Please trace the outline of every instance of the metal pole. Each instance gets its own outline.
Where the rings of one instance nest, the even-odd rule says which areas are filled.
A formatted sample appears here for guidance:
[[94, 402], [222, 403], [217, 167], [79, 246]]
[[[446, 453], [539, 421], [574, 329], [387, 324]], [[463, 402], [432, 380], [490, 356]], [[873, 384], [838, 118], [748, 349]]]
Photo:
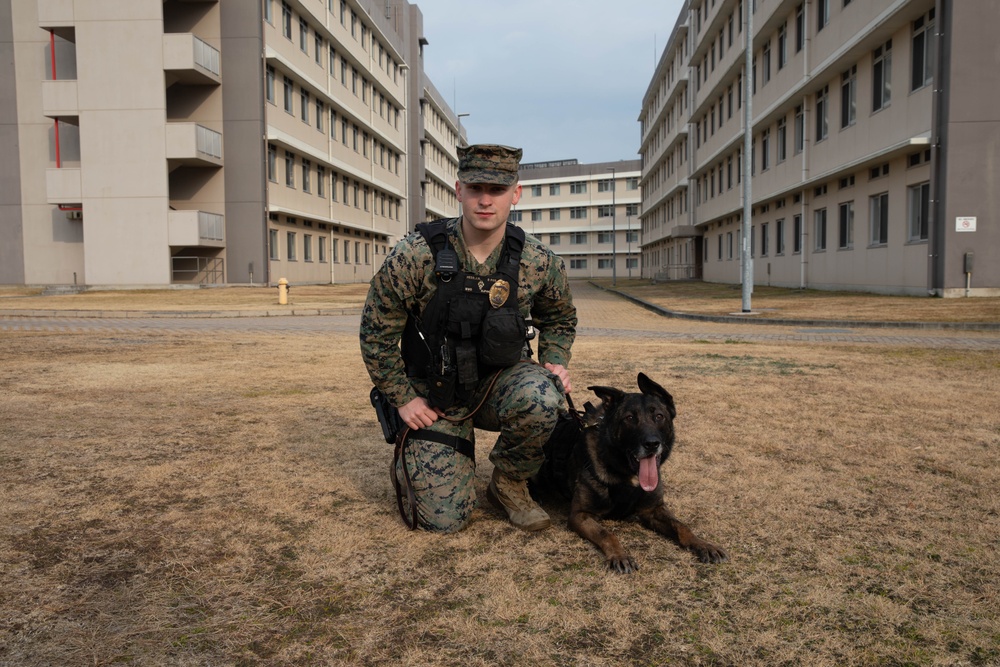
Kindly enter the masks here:
[[613, 216], [612, 221], [612, 275], [613, 277], [612, 286], [616, 288], [616, 202], [616, 171], [613, 167], [608, 169], [612, 172], [612, 196], [613, 200], [612, 209]]
[[753, 289], [753, 274], [751, 236], [752, 190], [751, 186], [753, 145], [752, 125], [753, 29], [753, 8], [754, 0], [743, 0], [746, 12], [744, 98], [745, 122], [743, 160], [743, 195], [742, 246], [742, 311], [746, 313], [751, 311], [751, 296]]

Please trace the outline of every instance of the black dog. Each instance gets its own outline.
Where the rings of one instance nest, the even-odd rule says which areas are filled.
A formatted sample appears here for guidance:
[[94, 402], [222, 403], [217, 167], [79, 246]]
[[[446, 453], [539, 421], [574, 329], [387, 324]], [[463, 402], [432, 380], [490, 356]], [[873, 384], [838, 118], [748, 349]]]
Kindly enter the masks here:
[[598, 546], [604, 554], [609, 568], [622, 574], [638, 570], [638, 564], [625, 551], [617, 537], [599, 523], [598, 519], [624, 519], [635, 515], [644, 526], [673, 540], [680, 546], [693, 552], [702, 562], [716, 563], [728, 560], [726, 552], [721, 548], [699, 538], [667, 509], [659, 469], [670, 453], [675, 439], [673, 422], [676, 412], [672, 396], [663, 388], [640, 372], [637, 381], [641, 393], [626, 393], [614, 388], [599, 386], [588, 387], [603, 401], [598, 409], [587, 403], [580, 427], [559, 429], [545, 446], [546, 462], [535, 481], [539, 486], [559, 489], [570, 501], [568, 525], [578, 534]]

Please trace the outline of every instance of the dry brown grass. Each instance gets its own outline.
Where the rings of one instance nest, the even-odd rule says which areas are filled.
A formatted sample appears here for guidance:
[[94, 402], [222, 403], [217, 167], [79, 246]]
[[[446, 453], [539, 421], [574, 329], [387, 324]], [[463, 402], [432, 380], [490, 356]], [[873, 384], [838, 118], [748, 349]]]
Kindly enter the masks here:
[[[1000, 323], [1000, 297], [971, 298], [940, 298], [880, 295], [851, 292], [791, 289], [755, 286], [750, 300], [754, 319], [801, 319], [855, 321]], [[647, 280], [617, 280], [616, 289], [672, 311], [716, 316], [742, 313], [742, 286], [697, 282], [671, 282], [654, 284]], [[594, 281], [607, 289], [612, 286], [612, 280]]]
[[[148, 333], [0, 333], [0, 579], [0, 665], [662, 665], [984, 665], [1000, 663], [998, 492], [1000, 353], [882, 346], [618, 341], [579, 339], [573, 367], [579, 403], [590, 383], [632, 387], [639, 369], [665, 385], [677, 400], [679, 444], [666, 469], [669, 503], [697, 532], [727, 548], [732, 562], [709, 567], [634, 524], [613, 525], [643, 568], [632, 577], [606, 573], [598, 551], [565, 528], [566, 506], [550, 504], [556, 525], [540, 534], [519, 533], [487, 506], [478, 510], [471, 528], [452, 537], [407, 532], [396, 514], [387, 476], [390, 448], [382, 440], [366, 397], [368, 384], [353, 335]], [[480, 490], [489, 478], [489, 434], [480, 434]]]

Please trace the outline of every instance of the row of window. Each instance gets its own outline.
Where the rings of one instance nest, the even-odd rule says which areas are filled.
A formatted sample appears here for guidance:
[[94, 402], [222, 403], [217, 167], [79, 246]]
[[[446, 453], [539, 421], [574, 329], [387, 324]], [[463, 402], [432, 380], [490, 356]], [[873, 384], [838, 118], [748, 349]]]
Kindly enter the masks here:
[[[588, 258], [569, 258], [570, 270], [578, 270], [587, 269], [588, 265]], [[598, 258], [598, 269], [605, 269], [609, 270], [613, 268], [615, 263], [613, 258]], [[628, 257], [626, 260], [626, 269], [638, 269], [638, 258]]]
[[[570, 194], [586, 194], [588, 185], [586, 181], [568, 182]], [[597, 181], [598, 193], [611, 192], [615, 189], [613, 179], [602, 179]], [[626, 190], [634, 191], [638, 189], [639, 185], [639, 177], [629, 177], [625, 179], [626, 185]], [[548, 192], [549, 196], [560, 196], [563, 183], [554, 183], [548, 185]], [[532, 197], [541, 197], [543, 192], [544, 185], [537, 184], [529, 186], [528, 191]]]
[[[294, 153], [286, 150], [284, 154], [283, 167], [285, 185], [296, 189], [296, 176], [297, 170], [301, 177], [301, 188], [304, 193], [312, 193], [315, 184], [316, 195], [321, 198], [326, 198], [328, 192], [331, 201], [338, 202], [368, 211], [373, 209], [376, 214], [395, 220], [400, 220], [401, 200], [393, 195], [382, 192], [345, 175], [339, 182], [341, 189], [338, 198], [338, 174], [322, 165], [318, 165], [313, 169], [312, 161], [304, 157], [300, 158]], [[278, 183], [278, 149], [269, 143], [267, 169], [268, 178], [271, 182]], [[298, 171], [295, 164], [299, 165]]]
[[[930, 207], [930, 186], [927, 182], [907, 187], [907, 243], [927, 241]], [[883, 247], [889, 243], [889, 213], [890, 199], [888, 191], [868, 197], [868, 247]], [[837, 206], [836, 246], [840, 251], [853, 249], [855, 241], [855, 201], [840, 202]], [[813, 210], [813, 252], [827, 251], [829, 240], [828, 209], [824, 207]], [[760, 226], [759, 245], [757, 238], [757, 225], [751, 226], [751, 256], [755, 256], [758, 249], [761, 256], [768, 256], [771, 251], [771, 222], [762, 222]], [[734, 259], [739, 257], [739, 231], [717, 235], [717, 259]], [[786, 251], [786, 219], [778, 219], [773, 222], [775, 255], [784, 255]], [[801, 253], [803, 249], [803, 223], [801, 214], [792, 216], [791, 238], [793, 254]], [[708, 260], [708, 243], [705, 247], [705, 259]]]
[[[298, 242], [299, 233], [295, 231], [285, 231], [284, 258], [288, 261], [299, 261], [301, 249], [301, 261], [327, 263], [327, 242], [329, 241], [330, 262], [337, 263], [371, 265], [371, 244], [367, 242], [348, 240], [340, 240], [326, 236], [317, 237], [309, 233], [302, 233], [302, 244]], [[269, 229], [269, 259], [277, 261], [282, 258], [279, 242], [280, 234], [278, 229]], [[315, 260], [313, 252], [314, 246], [317, 252]], [[338, 247], [342, 247], [342, 254], [338, 253]]]
[[[377, 38], [375, 31], [369, 29], [353, 8], [348, 8], [347, 0], [339, 0], [339, 19], [342, 27], [347, 27], [348, 11], [350, 18], [350, 34], [357, 41], [360, 31], [360, 44], [366, 52], [370, 51], [380, 68], [385, 68], [387, 74], [392, 77], [394, 82], [398, 82], [399, 66]], [[310, 44], [309, 37], [312, 33], [313, 56], [317, 65], [323, 67], [323, 59], [327, 42], [318, 28], [311, 28], [309, 21], [303, 16], [298, 17], [298, 40], [300, 49], [308, 55]], [[293, 42], [293, 13], [289, 2], [281, 1], [281, 34], [289, 40]], [[269, 24], [274, 25], [274, 0], [264, 0], [264, 18]], [[333, 49], [330, 45], [329, 70], [332, 76], [334, 70]], [[332, 14], [336, 14], [335, 7], [336, 0], [328, 0], [328, 11]]]
[[[311, 103], [311, 93], [303, 86], [299, 86], [299, 117], [305, 124], [310, 124], [310, 114], [318, 132], [324, 132], [324, 123], [327, 119], [326, 102], [318, 97]], [[399, 126], [400, 110], [379, 93], [378, 98], [379, 115], [397, 130]], [[289, 76], [282, 76], [283, 108], [289, 115], [295, 115], [295, 83]], [[275, 89], [277, 75], [274, 66], [267, 66], [266, 71], [265, 94], [268, 102], [277, 105]], [[329, 127], [331, 137], [336, 141], [338, 113], [331, 103], [329, 109]], [[348, 145], [347, 131], [348, 123], [346, 116], [342, 114], [340, 123], [342, 130], [342, 139], [344, 146]], [[368, 97], [366, 80], [361, 92], [366, 104]], [[351, 123], [355, 136], [357, 135], [357, 126]], [[356, 70], [353, 78], [358, 79]], [[355, 138], [355, 150], [357, 150], [357, 142]]]
[[[549, 221], [558, 221], [562, 219], [562, 209], [535, 209], [530, 211], [530, 221], [535, 222], [542, 221], [546, 211]], [[588, 220], [588, 207], [572, 207], [568, 209], [571, 220]], [[597, 218], [614, 218], [614, 206], [596, 206]], [[639, 204], [627, 204], [625, 208], [625, 216], [639, 216]], [[508, 218], [510, 222], [519, 223], [523, 221], [523, 212], [518, 210], [512, 210]]]

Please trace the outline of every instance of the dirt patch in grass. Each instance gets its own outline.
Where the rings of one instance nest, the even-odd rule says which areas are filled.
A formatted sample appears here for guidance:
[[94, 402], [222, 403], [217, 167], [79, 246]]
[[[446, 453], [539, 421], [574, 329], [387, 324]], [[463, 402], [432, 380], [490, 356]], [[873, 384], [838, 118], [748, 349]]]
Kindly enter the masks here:
[[[998, 484], [1000, 353], [850, 345], [618, 341], [610, 352], [606, 340], [579, 340], [573, 365], [577, 402], [590, 399], [587, 384], [633, 385], [640, 369], [670, 389], [678, 403], [678, 446], [665, 471], [669, 503], [697, 532], [729, 549], [731, 563], [709, 567], [633, 523], [611, 524], [642, 566], [631, 577], [608, 574], [597, 551], [565, 528], [566, 507], [550, 503], [555, 526], [537, 535], [518, 532], [484, 504], [469, 529], [451, 537], [407, 532], [396, 514], [387, 475], [391, 453], [374, 420], [355, 336], [140, 333], [123, 338], [97, 333], [0, 333], [0, 574], [0, 664], [267, 665], [346, 664], [481, 665], [870, 665], [987, 665], [1000, 663]], [[488, 482], [490, 434], [479, 433], [479, 490]]]

